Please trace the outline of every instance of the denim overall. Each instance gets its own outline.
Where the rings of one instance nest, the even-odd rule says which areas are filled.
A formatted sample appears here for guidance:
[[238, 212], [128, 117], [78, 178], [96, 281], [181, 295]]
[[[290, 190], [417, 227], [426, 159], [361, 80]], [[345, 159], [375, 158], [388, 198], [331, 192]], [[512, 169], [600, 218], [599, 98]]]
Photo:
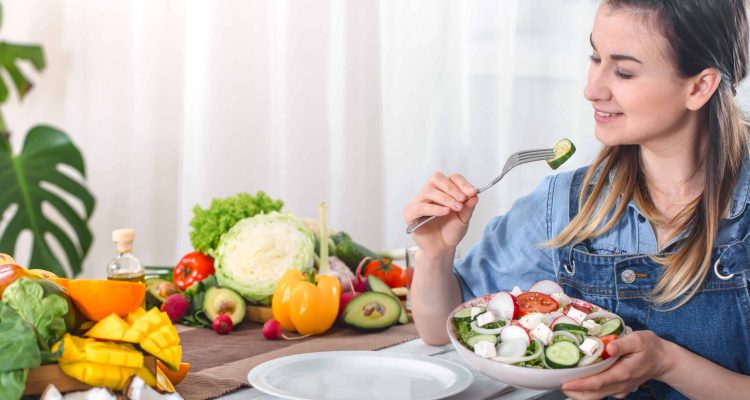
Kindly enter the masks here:
[[[712, 269], [699, 290], [689, 302], [674, 311], [661, 311], [658, 306], [651, 305], [647, 298], [659, 279], [663, 267], [644, 254], [620, 254], [616, 251], [598, 251], [589, 241], [559, 249], [560, 268], [557, 272], [558, 281], [567, 295], [585, 300], [616, 313], [634, 330], [651, 330], [660, 337], [675, 343], [730, 370], [746, 375], [750, 375], [750, 294], [747, 289], [750, 276], [750, 211], [745, 210], [737, 218], [722, 220], [719, 239], [712, 258]], [[627, 399], [685, 399], [684, 395], [664, 383], [650, 380], [629, 395]], [[578, 212], [578, 200], [585, 171], [585, 167], [574, 174], [570, 190], [569, 211], [571, 221]]]

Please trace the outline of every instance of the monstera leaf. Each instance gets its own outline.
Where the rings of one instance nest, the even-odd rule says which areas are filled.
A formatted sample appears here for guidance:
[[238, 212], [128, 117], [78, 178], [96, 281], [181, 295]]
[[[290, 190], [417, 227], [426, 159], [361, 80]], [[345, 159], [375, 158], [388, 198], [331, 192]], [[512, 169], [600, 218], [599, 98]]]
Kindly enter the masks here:
[[[4, 69], [10, 77], [17, 91], [19, 98], [23, 99], [33, 86], [16, 64], [20, 61], [25, 60], [31, 63], [37, 71], [41, 71], [46, 67], [43, 50], [39, 45], [30, 45], [14, 44], [2, 41], [0, 44], [0, 69]], [[5, 103], [8, 98], [9, 90], [4, 80], [8, 78], [0, 78], [0, 103]], [[3, 14], [2, 5], [0, 5], [0, 24], [2, 24]]]
[[[82, 262], [91, 245], [92, 235], [87, 224], [95, 205], [94, 197], [79, 180], [61, 171], [60, 166], [65, 165], [76, 170], [85, 178], [85, 169], [82, 155], [65, 133], [50, 126], [37, 125], [27, 133], [21, 154], [13, 155], [9, 141], [0, 139], [0, 217], [14, 204], [18, 207], [7, 225], [0, 237], [0, 252], [13, 254], [19, 235], [28, 229], [32, 234], [32, 252], [28, 267], [46, 269], [60, 276], [66, 275], [61, 263], [50, 248], [49, 239], [55, 239], [62, 248], [74, 275], [80, 273]], [[72, 229], [73, 237], [69, 237], [65, 230], [43, 213], [41, 206], [45, 203], [56, 211]], [[71, 196], [83, 203], [84, 215], [75, 210], [60, 194], [64, 192], [66, 198]]]

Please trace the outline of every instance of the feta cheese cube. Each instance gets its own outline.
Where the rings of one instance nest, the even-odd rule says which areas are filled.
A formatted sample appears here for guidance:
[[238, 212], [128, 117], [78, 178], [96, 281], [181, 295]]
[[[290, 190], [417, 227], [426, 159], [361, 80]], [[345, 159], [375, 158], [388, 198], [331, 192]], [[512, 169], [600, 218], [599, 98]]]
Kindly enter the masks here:
[[477, 316], [482, 313], [482, 308], [480, 307], [471, 307], [470, 310], [470, 314], [472, 319], [473, 319]]
[[587, 320], [582, 323], [583, 327], [587, 329], [589, 334], [592, 335], [596, 335], [600, 332], [601, 325], [597, 323], [593, 320]]
[[521, 325], [525, 328], [530, 331], [543, 322], [545, 318], [544, 314], [538, 313], [531, 313], [522, 317], [518, 320]]
[[540, 322], [531, 332], [531, 336], [536, 339], [540, 341], [544, 345], [548, 345], [551, 341], [553, 337], [553, 333], [551, 329], [546, 325]]
[[582, 350], [581, 351], [590, 356], [591, 355], [596, 351], [599, 345], [598, 342], [590, 338], [586, 338], [582, 344], [578, 347]]
[[576, 321], [579, 325], [583, 322], [587, 314], [579, 310], [574, 307], [570, 307], [569, 311], [567, 312], [567, 316], [571, 318]]
[[560, 304], [560, 306], [564, 306], [570, 303], [570, 298], [563, 292], [555, 292], [557, 293], [552, 293], [550, 296]]
[[479, 327], [481, 327], [485, 325], [496, 321], [497, 320], [493, 313], [489, 311], [486, 312], [481, 314], [477, 316], [476, 320]]
[[524, 292], [517, 286], [514, 286], [513, 290], [509, 293], [515, 297], [516, 297]]
[[497, 352], [496, 349], [495, 344], [485, 340], [481, 340], [474, 344], [474, 352], [478, 355], [485, 358], [489, 358], [497, 356]]

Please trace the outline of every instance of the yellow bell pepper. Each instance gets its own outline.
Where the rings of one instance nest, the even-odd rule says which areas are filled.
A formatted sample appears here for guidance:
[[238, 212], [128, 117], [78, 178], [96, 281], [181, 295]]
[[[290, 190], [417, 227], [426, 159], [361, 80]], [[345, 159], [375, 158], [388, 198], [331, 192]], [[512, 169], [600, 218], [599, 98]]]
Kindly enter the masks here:
[[139, 309], [128, 315], [126, 321], [115, 314], [111, 314], [95, 324], [85, 335], [89, 337], [101, 340], [111, 340], [139, 344], [143, 350], [161, 360], [171, 369], [178, 370], [181, 361], [182, 351], [180, 344], [180, 338], [174, 326], [166, 313], [162, 312], [155, 307], [147, 312]]
[[93, 386], [102, 386], [117, 390], [123, 389], [129, 377], [136, 375], [140, 376], [146, 383], [152, 386], [156, 386], [156, 379], [144, 365], [144, 358], [142, 353], [137, 350], [131, 345], [97, 341], [93, 339], [76, 337], [66, 333], [61, 341], [53, 346], [52, 351], [57, 352], [62, 345], [62, 354], [58, 362], [61, 369], [64, 373], [80, 381]]
[[296, 269], [290, 269], [285, 272], [274, 291], [272, 299], [272, 312], [274, 317], [284, 329], [293, 332], [298, 332], [302, 335], [320, 334], [328, 330], [334, 323], [338, 314], [341, 289], [340, 282], [336, 276], [319, 275], [312, 277]]

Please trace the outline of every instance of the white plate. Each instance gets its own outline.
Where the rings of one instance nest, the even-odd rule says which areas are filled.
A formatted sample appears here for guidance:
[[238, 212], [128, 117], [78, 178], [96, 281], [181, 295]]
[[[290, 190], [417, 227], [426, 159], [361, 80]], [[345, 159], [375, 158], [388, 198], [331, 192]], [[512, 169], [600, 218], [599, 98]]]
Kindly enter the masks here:
[[359, 400], [376, 399], [393, 400], [397, 399], [424, 400], [445, 398], [461, 392], [469, 387], [473, 381], [473, 375], [466, 368], [445, 360], [424, 356], [394, 353], [384, 353], [372, 351], [331, 351], [296, 355], [279, 358], [258, 365], [248, 373], [248, 381], [252, 386], [265, 393], [287, 399], [301, 400], [305, 399], [355, 399]]

